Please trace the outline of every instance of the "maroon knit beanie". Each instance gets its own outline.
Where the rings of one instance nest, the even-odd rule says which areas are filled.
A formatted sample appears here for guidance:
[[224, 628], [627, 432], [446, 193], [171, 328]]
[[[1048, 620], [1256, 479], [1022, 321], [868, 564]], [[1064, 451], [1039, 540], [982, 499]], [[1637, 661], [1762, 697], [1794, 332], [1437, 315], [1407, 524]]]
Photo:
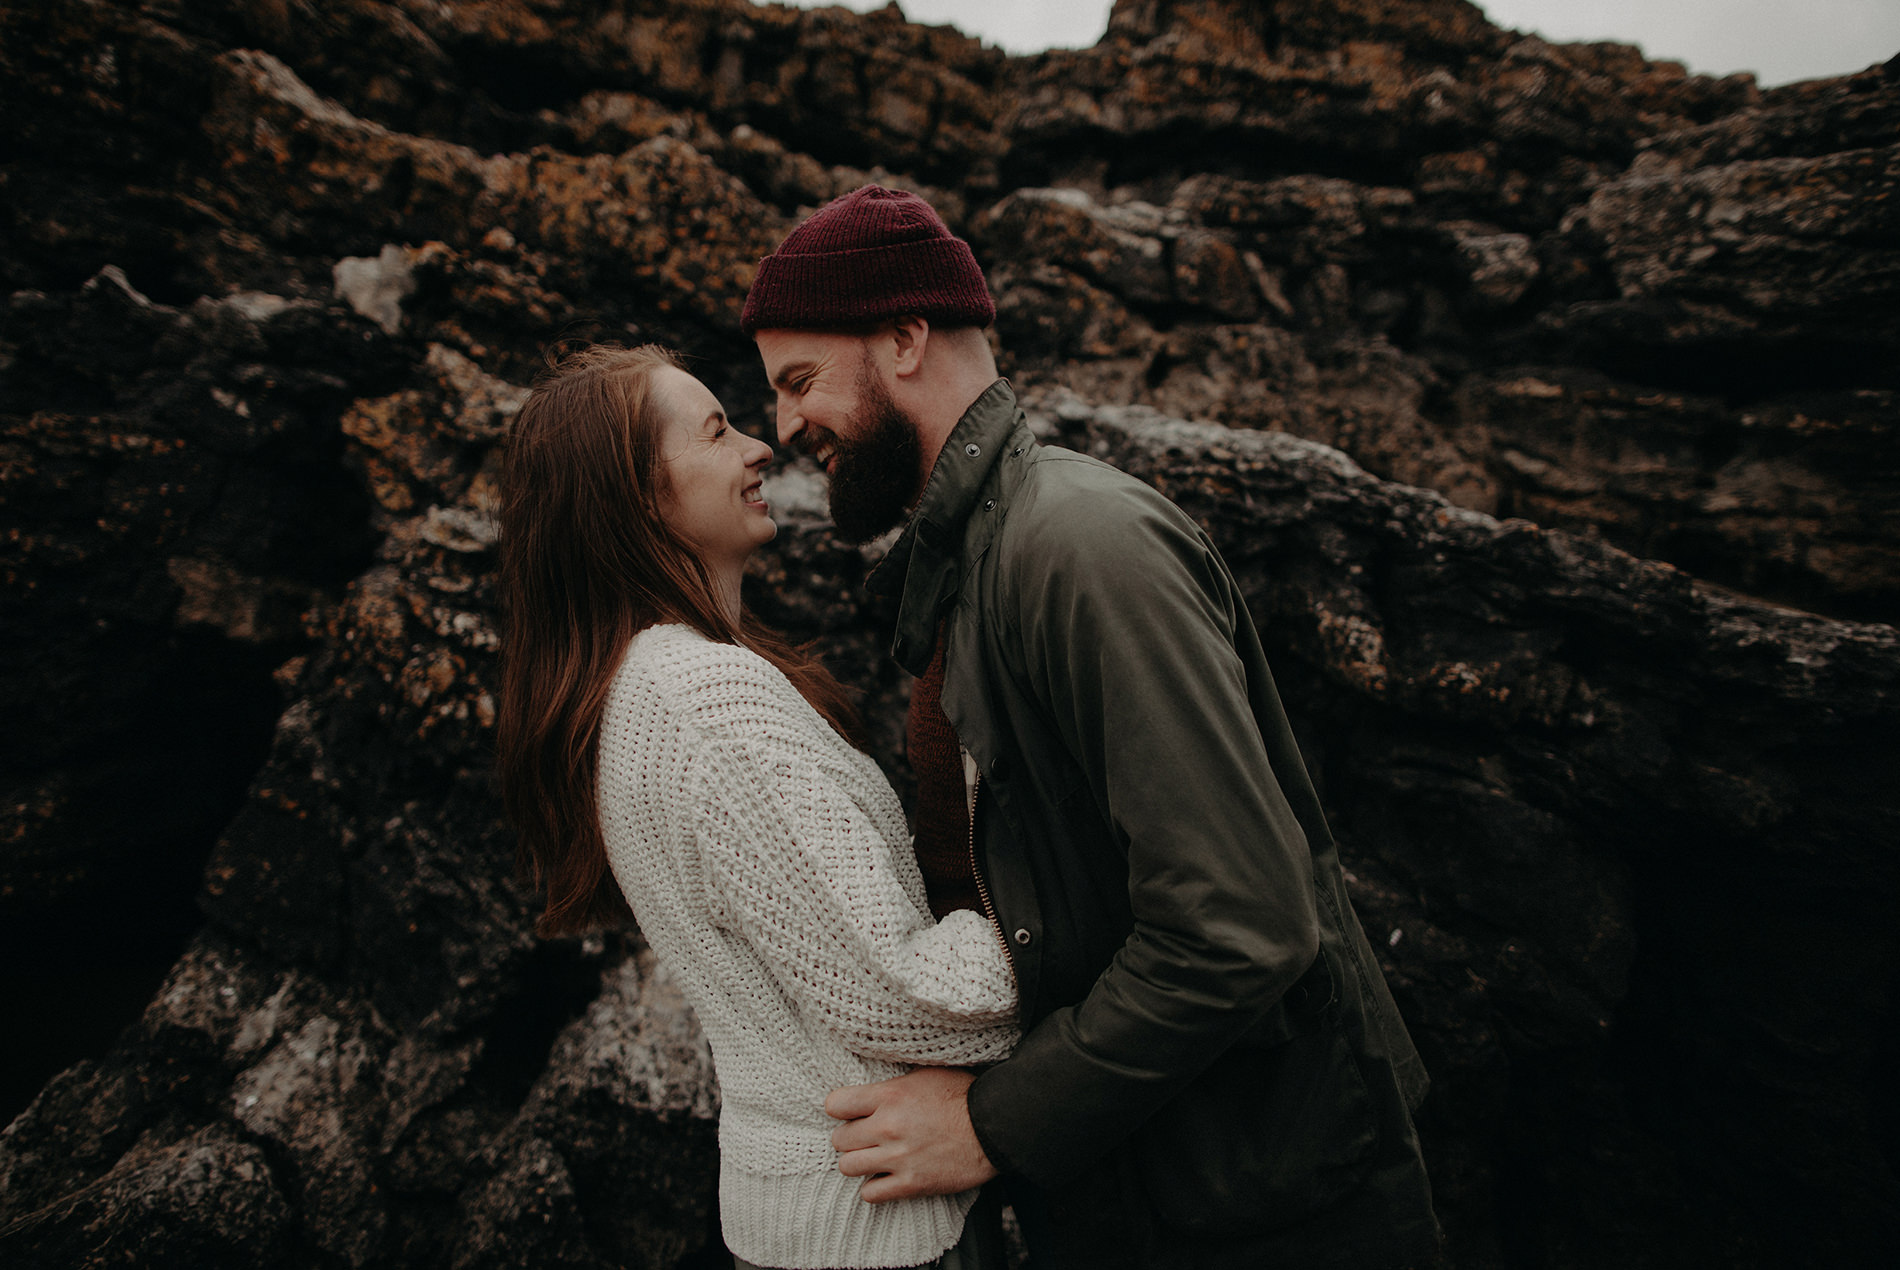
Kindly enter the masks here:
[[787, 235], [776, 252], [762, 260], [744, 306], [740, 326], [749, 337], [761, 329], [790, 329], [850, 326], [915, 314], [943, 326], [988, 326], [996, 313], [982, 273], [967, 243], [955, 237], [927, 201], [905, 192], [868, 184], [823, 206]]

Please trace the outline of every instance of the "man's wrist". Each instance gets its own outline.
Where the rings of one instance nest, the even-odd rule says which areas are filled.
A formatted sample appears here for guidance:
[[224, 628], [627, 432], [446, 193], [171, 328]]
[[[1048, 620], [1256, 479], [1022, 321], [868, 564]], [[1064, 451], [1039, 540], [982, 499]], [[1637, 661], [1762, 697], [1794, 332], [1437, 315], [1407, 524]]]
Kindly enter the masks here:
[[994, 1117], [984, 1113], [990, 1110], [982, 1096], [985, 1077], [1000, 1064], [985, 1068], [965, 1092], [965, 1104], [972, 1134], [987, 1163], [999, 1174], [1020, 1172], [1010, 1164], [1007, 1152], [1001, 1148], [991, 1127]]

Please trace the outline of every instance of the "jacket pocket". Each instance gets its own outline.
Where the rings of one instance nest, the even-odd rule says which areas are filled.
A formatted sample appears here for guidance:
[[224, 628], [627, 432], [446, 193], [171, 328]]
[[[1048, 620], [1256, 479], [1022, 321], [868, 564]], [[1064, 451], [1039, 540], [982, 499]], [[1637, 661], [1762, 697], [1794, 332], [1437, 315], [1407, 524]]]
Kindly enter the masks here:
[[1134, 1136], [1144, 1182], [1157, 1217], [1184, 1233], [1211, 1235], [1263, 1233], [1299, 1222], [1350, 1194], [1364, 1180], [1379, 1133], [1375, 1107], [1350, 1048], [1329, 1008], [1304, 1032], [1263, 1047], [1243, 1040], [1158, 1113]]

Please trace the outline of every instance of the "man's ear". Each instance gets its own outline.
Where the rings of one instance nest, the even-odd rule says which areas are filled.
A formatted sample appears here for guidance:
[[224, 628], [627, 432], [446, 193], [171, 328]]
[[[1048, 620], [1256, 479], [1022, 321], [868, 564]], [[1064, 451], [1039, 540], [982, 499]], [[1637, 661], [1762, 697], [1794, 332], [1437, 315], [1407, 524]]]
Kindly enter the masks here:
[[914, 377], [921, 371], [930, 335], [929, 321], [919, 316], [907, 315], [896, 320], [890, 329], [894, 352], [893, 373], [900, 378]]

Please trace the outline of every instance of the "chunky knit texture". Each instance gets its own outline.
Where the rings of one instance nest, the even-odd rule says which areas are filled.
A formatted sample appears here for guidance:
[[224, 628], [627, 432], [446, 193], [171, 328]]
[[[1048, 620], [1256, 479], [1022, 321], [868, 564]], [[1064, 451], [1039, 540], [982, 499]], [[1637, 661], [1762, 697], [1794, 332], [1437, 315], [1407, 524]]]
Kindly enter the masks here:
[[851, 326], [915, 314], [943, 326], [988, 326], [995, 318], [995, 307], [970, 246], [953, 234], [926, 200], [906, 192], [868, 184], [825, 205], [789, 233], [776, 252], [762, 259], [742, 312], [741, 328], [749, 337], [761, 329], [797, 329]]
[[956, 1241], [975, 1192], [870, 1205], [858, 1198], [859, 1180], [840, 1175], [822, 1100], [835, 1087], [884, 1080], [914, 1064], [959, 1065], [1001, 1060], [1018, 1039], [1015, 984], [998, 935], [986, 918], [965, 909], [933, 923], [897, 799], [876, 764], [837, 735], [772, 665], [748, 650], [708, 640], [683, 626], [645, 630], [630, 643], [604, 711], [599, 748], [599, 813], [609, 861], [647, 940], [682, 984], [713, 1050], [722, 1092], [720, 1200], [724, 1234], [731, 1250], [755, 1265], [792, 1268], [912, 1266], [933, 1260]]

